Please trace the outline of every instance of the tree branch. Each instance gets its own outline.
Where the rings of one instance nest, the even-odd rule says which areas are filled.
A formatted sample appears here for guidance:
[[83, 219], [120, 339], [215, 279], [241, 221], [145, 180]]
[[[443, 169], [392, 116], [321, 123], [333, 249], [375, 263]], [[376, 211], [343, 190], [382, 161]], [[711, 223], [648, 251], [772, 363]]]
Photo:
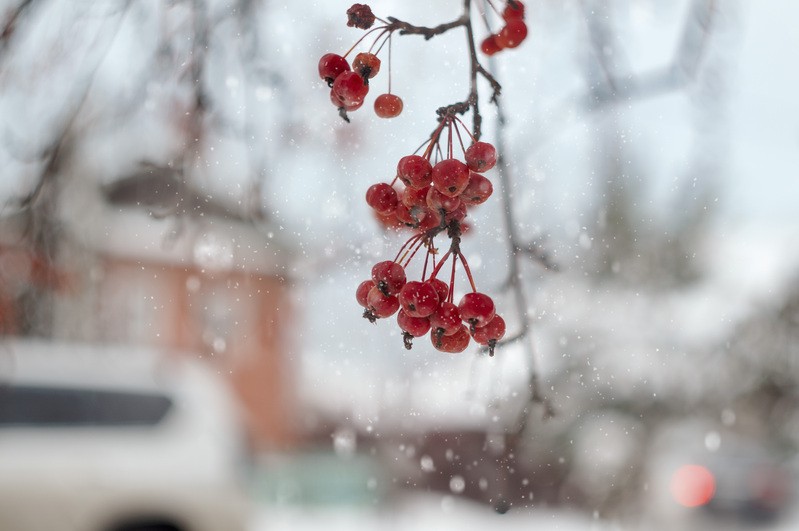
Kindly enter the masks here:
[[450, 22], [441, 24], [434, 27], [417, 26], [393, 17], [388, 17], [389, 23], [386, 28], [391, 32], [398, 31], [400, 35], [422, 35], [427, 41], [435, 36], [440, 35], [454, 28], [470, 25], [470, 20], [467, 11], [464, 15]]

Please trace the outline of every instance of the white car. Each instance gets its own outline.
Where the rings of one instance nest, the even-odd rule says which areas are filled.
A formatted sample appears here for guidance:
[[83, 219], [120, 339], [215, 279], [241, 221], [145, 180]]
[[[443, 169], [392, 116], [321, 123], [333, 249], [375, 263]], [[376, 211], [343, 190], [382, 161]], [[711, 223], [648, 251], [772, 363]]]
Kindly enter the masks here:
[[0, 341], [0, 530], [15, 531], [241, 531], [249, 518], [243, 479], [246, 452], [236, 408], [223, 382], [207, 367], [188, 356], [127, 347], [91, 347], [28, 341]]

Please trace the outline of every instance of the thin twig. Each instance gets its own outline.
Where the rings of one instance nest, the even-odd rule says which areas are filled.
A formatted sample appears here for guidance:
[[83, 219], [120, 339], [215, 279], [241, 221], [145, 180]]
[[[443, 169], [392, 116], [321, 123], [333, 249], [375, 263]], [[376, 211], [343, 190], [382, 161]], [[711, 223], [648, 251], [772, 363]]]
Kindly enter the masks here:
[[[496, 139], [498, 155], [498, 181], [502, 203], [503, 222], [507, 239], [509, 263], [508, 288], [513, 295], [515, 310], [520, 322], [520, 330], [516, 335], [496, 344], [496, 348], [525, 339], [524, 347], [526, 351], [529, 366], [528, 385], [530, 402], [541, 404], [544, 408], [543, 418], [548, 418], [554, 415], [554, 408], [549, 400], [541, 392], [537, 364], [537, 352], [531, 327], [531, 318], [528, 313], [527, 293], [521, 275], [521, 254], [517, 252], [522, 246], [517, 230], [515, 210], [510, 191], [512, 178], [510, 166], [505, 161], [506, 154], [504, 132], [506, 121], [503, 107], [500, 101], [497, 101], [498, 125]], [[520, 437], [526, 428], [529, 415], [527, 405], [519, 414], [513, 434]]]
[[467, 11], [460, 17], [450, 22], [441, 24], [434, 27], [417, 26], [393, 17], [388, 17], [389, 25], [386, 27], [391, 31], [399, 31], [399, 35], [422, 35], [427, 41], [435, 36], [440, 35], [452, 29], [459, 27], [470, 25], [470, 20]]

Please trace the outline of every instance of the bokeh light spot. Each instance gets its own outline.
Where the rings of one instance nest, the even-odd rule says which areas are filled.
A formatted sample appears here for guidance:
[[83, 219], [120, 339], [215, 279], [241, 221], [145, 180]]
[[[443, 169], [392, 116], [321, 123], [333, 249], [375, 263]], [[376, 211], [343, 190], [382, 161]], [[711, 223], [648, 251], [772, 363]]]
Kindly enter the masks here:
[[680, 504], [687, 507], [697, 507], [707, 504], [713, 497], [716, 488], [715, 479], [713, 475], [706, 467], [698, 465], [684, 465], [678, 469], [672, 477], [671, 486], [671, 492], [675, 500]]

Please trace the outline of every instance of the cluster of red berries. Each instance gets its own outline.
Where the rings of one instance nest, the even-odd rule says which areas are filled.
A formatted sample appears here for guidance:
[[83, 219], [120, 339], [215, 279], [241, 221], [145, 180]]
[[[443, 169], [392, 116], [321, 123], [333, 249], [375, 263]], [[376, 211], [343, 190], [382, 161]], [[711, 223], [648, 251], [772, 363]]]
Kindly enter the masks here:
[[[355, 46], [342, 56], [334, 53], [327, 53], [319, 59], [318, 70], [320, 78], [325, 81], [331, 89], [330, 96], [331, 103], [337, 108], [342, 116], [346, 119], [346, 112], [355, 111], [362, 106], [369, 91], [369, 81], [380, 72], [381, 61], [377, 56], [382, 44], [374, 54], [370, 51], [356, 54], [351, 64], [345, 59]], [[378, 96], [374, 103], [374, 109], [377, 116], [383, 118], [392, 118], [401, 114], [403, 107], [403, 100], [390, 92], [390, 74], [389, 77], [389, 92]], [[368, 6], [363, 4], [354, 4], [348, 11], [348, 25], [367, 30], [374, 23], [375, 17]], [[375, 40], [374, 48], [383, 33]]]
[[487, 295], [476, 291], [465, 294], [457, 306], [452, 302], [453, 286], [433, 276], [423, 281], [407, 281], [404, 267], [395, 261], [383, 261], [372, 266], [371, 279], [361, 282], [356, 291], [356, 299], [365, 309], [365, 316], [373, 321], [379, 318], [387, 318], [397, 313], [397, 323], [402, 331], [406, 348], [411, 349], [411, 338], [430, 334], [431, 342], [438, 351], [458, 354], [466, 349], [471, 339], [484, 346], [488, 346], [491, 356], [496, 344], [505, 334], [505, 323], [503, 318], [496, 313], [493, 300]]
[[483, 204], [493, 192], [493, 186], [490, 180], [480, 173], [491, 169], [496, 163], [497, 152], [491, 144], [477, 141], [473, 143], [464, 153], [465, 162], [452, 158], [441, 160], [434, 165], [430, 163], [429, 156], [409, 155], [399, 160], [394, 184], [380, 183], [371, 186], [366, 192], [366, 201], [385, 226], [406, 226], [423, 232], [441, 227], [454, 220], [461, 221], [466, 217], [468, 207]]
[[[429, 334], [433, 347], [444, 352], [457, 353], [466, 349], [471, 340], [487, 347], [491, 356], [505, 333], [505, 321], [496, 312], [493, 300], [486, 294], [478, 292], [466, 258], [461, 251], [461, 237], [468, 227], [464, 220], [470, 208], [486, 201], [493, 192], [492, 182], [482, 174], [497, 164], [497, 152], [491, 144], [479, 141], [457, 117], [463, 108], [455, 105], [439, 109], [439, 123], [422, 154], [414, 153], [400, 158], [393, 181], [373, 184], [366, 193], [367, 203], [385, 226], [407, 227], [413, 231], [393, 260], [381, 261], [372, 268], [371, 279], [363, 281], [356, 290], [356, 299], [364, 309], [363, 316], [371, 322], [396, 315], [405, 347], [411, 349], [413, 338]], [[380, 72], [381, 62], [377, 56], [385, 44], [389, 44], [388, 93], [376, 97], [374, 108], [379, 117], [390, 118], [401, 114], [403, 101], [391, 92], [391, 35], [398, 30], [402, 34], [406, 25], [392, 18], [390, 23], [375, 16], [367, 4], [355, 4], [347, 12], [349, 26], [369, 30], [343, 55], [328, 53], [319, 60], [319, 76], [331, 87], [330, 99], [346, 121], [348, 112], [360, 109], [369, 91], [370, 81]], [[506, 27], [496, 36], [502, 44], [498, 49], [516, 47], [526, 35], [521, 2], [509, 0], [505, 11]], [[456, 270], [460, 263], [472, 289], [456, 305], [454, 301]], [[408, 280], [406, 270], [422, 248], [424, 260], [420, 280]], [[346, 58], [362, 40], [375, 31], [377, 35], [368, 51], [356, 54], [350, 65]], [[449, 250], [441, 257], [433, 239], [443, 232], [450, 238]], [[438, 277], [445, 263], [449, 270], [449, 282]], [[460, 143], [463, 159], [454, 157], [453, 146]], [[471, 139], [471, 144], [465, 148], [461, 127]], [[525, 34], [519, 37], [519, 23]], [[384, 24], [372, 28], [376, 20]], [[441, 142], [447, 132], [447, 142]]]
[[[477, 291], [468, 263], [460, 250], [460, 238], [468, 207], [484, 203], [493, 192], [492, 183], [481, 173], [492, 169], [497, 161], [497, 152], [491, 144], [474, 140], [468, 149], [463, 149], [464, 161], [454, 158], [452, 151], [453, 130], [459, 139], [458, 118], [444, 117], [433, 135], [423, 155], [408, 155], [400, 159], [394, 182], [373, 184], [366, 192], [366, 203], [384, 219], [393, 219], [414, 230], [414, 234], [406, 241], [393, 261], [383, 261], [372, 267], [372, 278], [361, 283], [356, 291], [356, 299], [365, 310], [363, 316], [373, 322], [397, 314], [397, 322], [402, 331], [406, 348], [411, 348], [413, 338], [429, 333], [433, 346], [440, 351], [454, 353], [464, 351], [472, 338], [479, 344], [487, 346], [492, 356], [495, 345], [505, 334], [505, 322], [496, 312], [491, 297]], [[473, 289], [461, 299], [459, 305], [454, 304], [455, 273], [458, 260], [462, 265]], [[424, 267], [420, 281], [407, 281], [406, 268], [421, 248], [426, 248]], [[434, 245], [434, 237], [445, 230], [452, 241], [449, 251], [436, 263], [438, 251]], [[431, 165], [430, 159], [434, 151], [444, 156], [438, 144], [445, 128], [449, 131], [448, 156]], [[449, 257], [453, 258], [449, 283], [436, 277]], [[428, 262], [432, 258], [432, 273], [427, 277]]]
[[521, 1], [517, 0], [509, 0], [502, 13], [502, 17], [505, 22], [505, 26], [498, 32], [490, 35], [481, 42], [481, 51], [485, 54], [490, 56], [504, 49], [516, 48], [522, 43], [527, 36], [528, 30], [526, 23], [524, 22], [525, 8]]

